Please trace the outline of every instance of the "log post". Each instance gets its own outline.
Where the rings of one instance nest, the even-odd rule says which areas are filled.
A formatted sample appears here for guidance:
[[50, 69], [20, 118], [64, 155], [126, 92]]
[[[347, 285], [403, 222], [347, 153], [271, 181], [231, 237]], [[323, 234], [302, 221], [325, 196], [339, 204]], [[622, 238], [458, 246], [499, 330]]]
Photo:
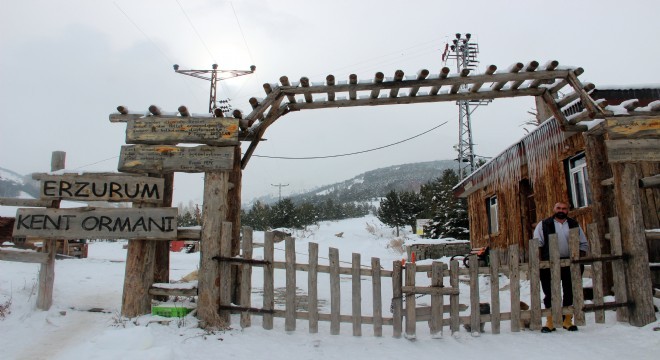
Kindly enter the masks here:
[[500, 334], [500, 324], [501, 316], [500, 312], [499, 283], [499, 249], [492, 249], [490, 252], [490, 268], [491, 312], [491, 332], [494, 334]]
[[393, 333], [393, 338], [400, 338], [402, 334], [402, 326], [403, 308], [402, 306], [403, 302], [402, 295], [403, 297], [402, 288], [402, 265], [400, 261], [393, 261], [392, 286], [392, 305]]
[[[227, 216], [227, 221], [232, 222], [231, 251], [230, 256], [239, 256], [241, 247], [241, 202], [242, 180], [241, 157], [241, 149], [240, 144], [234, 147], [234, 161], [232, 170], [229, 173], [229, 183], [233, 185], [229, 190], [227, 194], [228, 209]], [[242, 276], [243, 268], [237, 265], [231, 265], [234, 288], [232, 290], [232, 302], [236, 304], [241, 303], [240, 294], [240, 287]]]
[[[51, 240], [43, 239], [43, 252], [47, 254], [47, 259], [45, 263], [41, 263], [39, 274], [39, 282], [37, 300], [37, 308], [43, 310], [47, 310], [51, 307], [52, 303], [54, 280], [55, 255], [57, 250], [57, 240]], [[51, 159], [51, 172], [59, 171], [65, 168], [66, 153], [62, 151], [53, 151]], [[59, 201], [54, 201], [52, 206], [59, 209]]]
[[[155, 244], [155, 255], [154, 278], [154, 283], [169, 283], [170, 277], [169, 271], [170, 263], [170, 245], [169, 241], [157, 241]], [[163, 174], [164, 181], [163, 207], [172, 207], [174, 173]], [[168, 296], [159, 296], [155, 298], [158, 300], [166, 301]]]
[[614, 190], [620, 224], [623, 253], [628, 255], [629, 259], [624, 266], [627, 280], [627, 290], [628, 300], [633, 302], [629, 312], [629, 320], [631, 325], [638, 326], [644, 326], [656, 320], [653, 301], [652, 285], [648, 251], [645, 233], [638, 180], [640, 177], [636, 165], [632, 163], [611, 163], [614, 181]]
[[218, 312], [220, 298], [220, 291], [219, 287], [220, 281], [219, 263], [212, 258], [220, 255], [222, 222], [227, 218], [228, 210], [228, 201], [227, 197], [229, 185], [229, 172], [222, 171], [205, 172], [203, 200], [203, 211], [202, 215], [203, 223], [201, 234], [200, 250], [200, 261], [198, 289], [198, 316], [201, 322], [201, 326], [205, 328], [223, 328], [230, 325], [222, 322]]

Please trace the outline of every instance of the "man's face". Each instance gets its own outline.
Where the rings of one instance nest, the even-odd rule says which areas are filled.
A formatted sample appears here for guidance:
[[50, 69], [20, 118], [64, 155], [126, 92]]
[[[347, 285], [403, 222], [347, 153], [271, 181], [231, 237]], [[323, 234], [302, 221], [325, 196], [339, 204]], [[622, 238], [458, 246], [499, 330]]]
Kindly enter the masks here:
[[563, 203], [556, 203], [553, 210], [554, 212], [554, 217], [560, 219], [564, 219], [567, 217], [568, 213], [568, 205]]

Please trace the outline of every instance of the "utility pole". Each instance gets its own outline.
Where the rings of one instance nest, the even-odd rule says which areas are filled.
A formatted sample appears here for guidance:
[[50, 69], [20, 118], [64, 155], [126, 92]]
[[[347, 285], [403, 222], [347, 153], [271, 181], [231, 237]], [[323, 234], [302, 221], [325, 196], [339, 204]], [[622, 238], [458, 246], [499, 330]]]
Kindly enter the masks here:
[[[474, 146], [472, 138], [471, 115], [476, 108], [481, 105], [487, 105], [491, 100], [460, 100], [455, 103], [459, 106], [459, 140], [457, 148], [458, 154], [457, 160], [459, 164], [459, 179], [464, 179], [475, 170], [475, 161]], [[472, 71], [476, 69], [478, 65], [477, 55], [479, 51], [478, 45], [475, 41], [471, 41], [471, 33], [466, 33], [464, 37], [459, 33], [455, 33], [456, 38], [452, 40], [453, 45], [445, 49], [447, 56], [443, 55], [443, 60], [452, 59], [456, 59], [457, 73]], [[467, 89], [469, 85], [462, 85], [460, 89]]]
[[[173, 67], [175, 72], [186, 75], [210, 81], [209, 113], [214, 113], [214, 110], [217, 108], [216, 101], [217, 81], [223, 80], [240, 76], [251, 74], [256, 70], [256, 66], [252, 65], [250, 66], [250, 70], [218, 70], [218, 64], [212, 64], [212, 70], [179, 70], [179, 65], [174, 63]], [[229, 100], [220, 100], [224, 104], [228, 104]], [[225, 109], [230, 109], [230, 105], [224, 105]], [[228, 112], [227, 110], [222, 112]]]
[[281, 191], [282, 187], [285, 187], [290, 185], [288, 184], [283, 184], [279, 183], [281, 184], [271, 184], [271, 186], [279, 187], [279, 198], [278, 202], [281, 202]]

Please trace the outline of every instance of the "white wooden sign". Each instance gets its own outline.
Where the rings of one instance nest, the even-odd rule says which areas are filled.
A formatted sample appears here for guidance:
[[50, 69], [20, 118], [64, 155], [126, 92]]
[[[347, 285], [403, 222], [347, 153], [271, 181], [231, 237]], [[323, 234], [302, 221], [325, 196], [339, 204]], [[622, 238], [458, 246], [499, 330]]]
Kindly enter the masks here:
[[141, 173], [160, 173], [183, 172], [191, 173], [222, 170], [231, 170], [233, 166], [234, 147], [216, 147], [203, 145], [195, 147], [185, 147], [166, 145], [124, 145], [121, 149], [118, 170], [122, 172]]
[[33, 178], [40, 181], [40, 199], [59, 199], [89, 201], [135, 202], [162, 203], [164, 192], [164, 180], [160, 178], [106, 173], [87, 173], [82, 175], [76, 174], [53, 175], [47, 174], [34, 174]]
[[234, 118], [210, 118], [188, 117], [173, 118], [145, 117], [147, 118], [131, 119], [127, 121], [126, 140], [126, 144], [168, 144], [172, 145], [180, 143], [192, 143], [222, 146], [233, 146], [238, 145], [239, 120]]
[[175, 240], [177, 236], [177, 208], [90, 208], [56, 209], [21, 208], [17, 210], [13, 233], [14, 236], [38, 237], [48, 239], [134, 239], [157, 240]]

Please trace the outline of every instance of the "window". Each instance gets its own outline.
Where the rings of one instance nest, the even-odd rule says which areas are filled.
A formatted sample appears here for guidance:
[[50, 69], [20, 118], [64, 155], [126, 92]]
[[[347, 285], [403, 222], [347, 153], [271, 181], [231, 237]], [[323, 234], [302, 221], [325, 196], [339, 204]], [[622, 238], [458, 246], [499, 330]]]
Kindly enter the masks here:
[[493, 234], [498, 232], [498, 207], [497, 196], [493, 196], [486, 199], [486, 204], [488, 216], [488, 220], [489, 234]]
[[586, 165], [585, 153], [581, 153], [567, 160], [568, 175], [569, 179], [568, 183], [569, 189], [569, 195], [571, 199], [571, 203], [574, 208], [580, 208], [588, 206], [591, 202], [591, 196]]

